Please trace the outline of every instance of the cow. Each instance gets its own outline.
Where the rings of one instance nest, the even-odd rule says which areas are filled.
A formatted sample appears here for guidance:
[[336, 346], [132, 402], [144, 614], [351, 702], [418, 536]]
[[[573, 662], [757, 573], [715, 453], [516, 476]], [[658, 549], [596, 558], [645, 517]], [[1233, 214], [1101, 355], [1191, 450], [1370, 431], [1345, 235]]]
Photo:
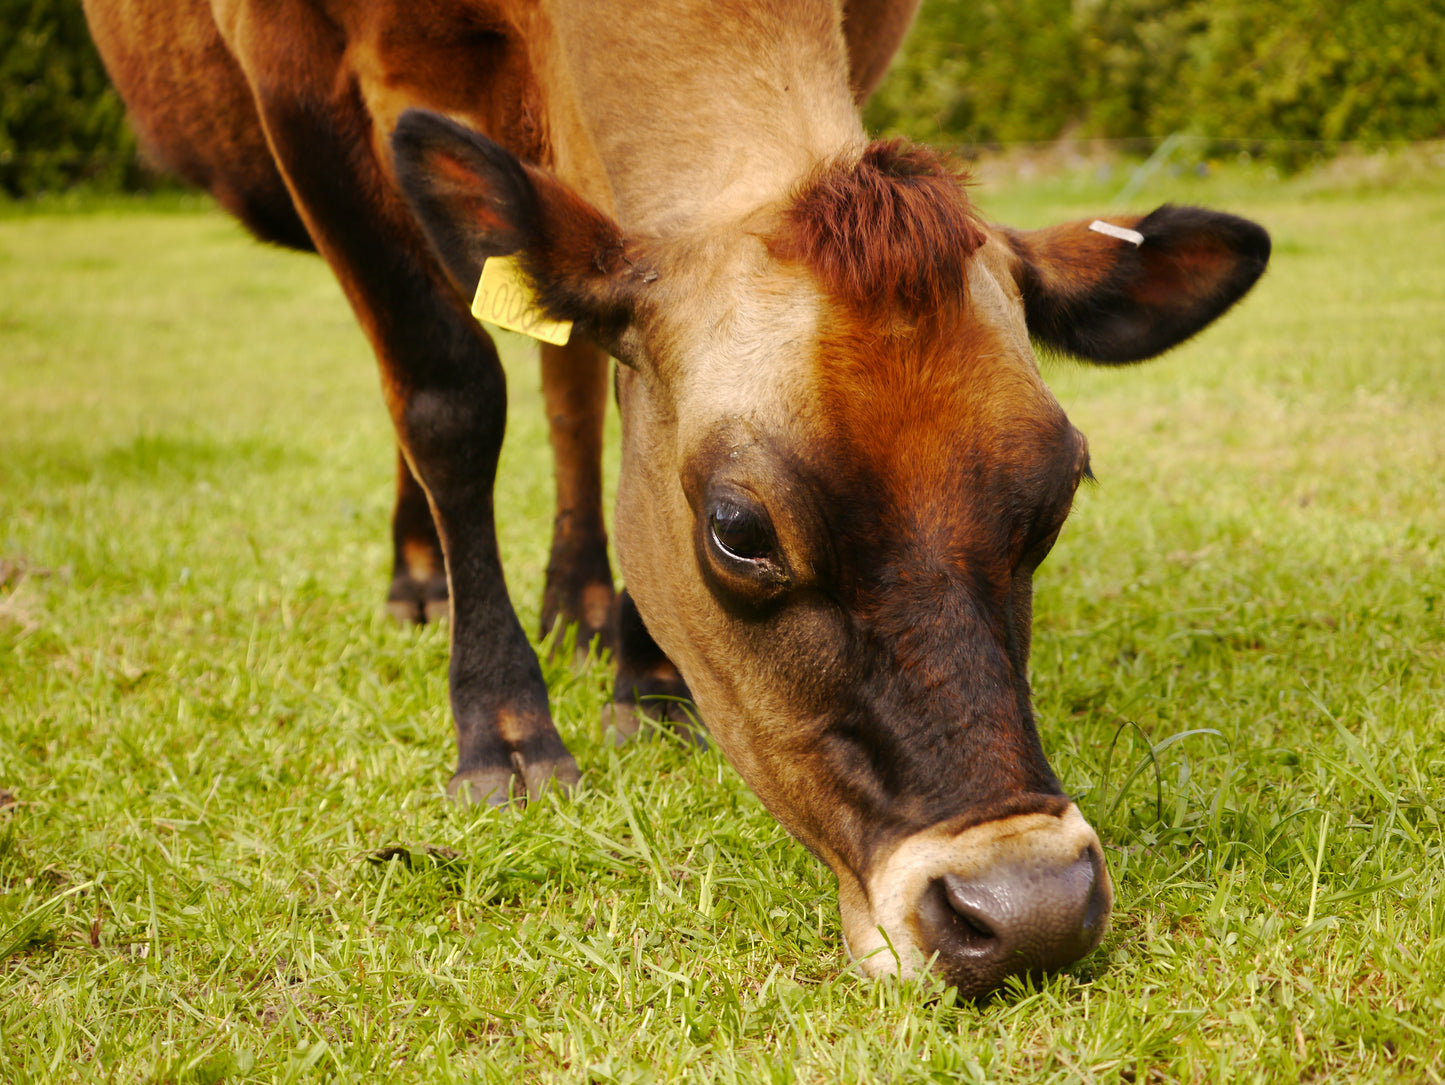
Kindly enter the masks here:
[[[415, 621], [451, 611], [450, 697], [459, 749], [452, 794], [499, 804], [575, 784], [579, 771], [552, 722], [538, 659], [510, 604], [499, 560], [491, 492], [504, 428], [505, 382], [497, 351], [467, 304], [488, 259], [510, 258], [547, 318], [574, 323], [571, 341], [540, 350], [558, 506], [542, 618], [577, 623], [583, 639], [610, 629], [619, 670], [611, 720], [624, 730], [648, 695], [691, 698], [718, 746], [774, 816], [836, 874], [844, 941], [866, 975], [934, 973], [967, 996], [1075, 962], [1101, 941], [1113, 901], [1099, 838], [1064, 792], [1041, 748], [1028, 685], [1033, 574], [1054, 544], [1089, 465], [1087, 445], [1041, 379], [1033, 345], [1103, 364], [1144, 360], [1192, 336], [1243, 297], [1267, 266], [1269, 236], [1233, 215], [1183, 207], [1024, 231], [988, 223], [971, 200], [958, 166], [922, 145], [869, 139], [858, 115], [913, 15], [913, 0], [265, 0], [85, 0], [93, 35], [142, 139], [162, 163], [206, 189], [260, 238], [324, 256], [373, 346], [400, 452], [391, 607]], [[601, 419], [609, 392], [620, 406], [623, 450], [613, 531], [625, 591], [614, 593], [600, 493]]]

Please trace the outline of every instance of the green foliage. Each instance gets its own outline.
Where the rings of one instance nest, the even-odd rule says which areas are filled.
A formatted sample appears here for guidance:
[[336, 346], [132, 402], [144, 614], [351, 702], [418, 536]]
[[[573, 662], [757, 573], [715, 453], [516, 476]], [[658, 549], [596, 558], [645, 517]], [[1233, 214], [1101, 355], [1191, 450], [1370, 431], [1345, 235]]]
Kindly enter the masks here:
[[1437, 0], [1378, 0], [1365, 4], [1343, 0], [1271, 0], [1246, 4], [1200, 5], [1206, 29], [1192, 50], [1191, 93], [1175, 97], [1177, 114], [1154, 131], [1185, 129], [1193, 116], [1205, 134], [1247, 138], [1272, 133], [1281, 138], [1331, 140], [1431, 139], [1445, 135], [1445, 2]]
[[111, 85], [92, 43], [79, 2], [60, 0], [0, 0], [0, 195], [23, 196], [62, 189], [80, 183], [106, 190], [144, 186], [146, 175], [138, 160], [135, 140], [124, 120], [124, 107]]
[[897, 62], [869, 105], [868, 118], [873, 127], [890, 128], [920, 140], [958, 139], [981, 143], [1052, 138], [1083, 107], [1077, 76], [1080, 61], [1078, 36], [1071, 30], [1071, 0], [988, 0], [980, 3], [926, 2]]
[[1445, 136], [1445, 1], [1385, 0], [1368, 4], [1334, 0], [1026, 0], [1015, 4], [928, 0], [894, 70], [868, 110], [871, 123], [920, 138], [982, 143], [1052, 139], [1074, 129], [1090, 136], [1157, 139], [1175, 132], [1236, 141], [1424, 140]]
[[1168, 113], [1159, 131], [1159, 115], [1192, 77], [1192, 47], [1209, 27], [1208, 9], [1199, 4], [1181, 4], [1173, 0], [1080, 0], [1072, 29], [1078, 40], [1080, 65], [1076, 73], [1086, 111], [1079, 114], [1090, 134], [1113, 136], [1163, 136], [1177, 130], [1178, 117]]

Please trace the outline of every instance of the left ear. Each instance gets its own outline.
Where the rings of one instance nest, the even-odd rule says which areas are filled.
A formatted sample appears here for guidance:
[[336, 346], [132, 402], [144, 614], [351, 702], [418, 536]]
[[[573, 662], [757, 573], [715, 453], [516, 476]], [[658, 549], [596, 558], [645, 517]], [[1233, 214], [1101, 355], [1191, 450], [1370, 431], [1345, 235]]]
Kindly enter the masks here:
[[1137, 242], [1092, 229], [1090, 219], [1034, 231], [1002, 230], [1003, 237], [1014, 253], [1014, 273], [1022, 293], [1030, 335], [1044, 344], [1086, 360], [1109, 363], [1140, 361], [1170, 349], [1210, 324], [1247, 293], [1267, 267], [1271, 246], [1267, 231], [1249, 220], [1200, 208], [1165, 205], [1145, 217], [1111, 216], [1107, 223], [1141, 238]]
[[639, 286], [657, 277], [630, 256], [628, 242], [615, 222], [547, 171], [523, 162], [487, 137], [437, 114], [411, 109], [402, 115], [391, 140], [398, 183], [435, 252], [460, 290], [468, 297], [475, 291], [484, 261], [490, 257], [516, 254], [543, 310], [554, 319], [574, 321], [605, 346], [610, 346], [631, 322]]

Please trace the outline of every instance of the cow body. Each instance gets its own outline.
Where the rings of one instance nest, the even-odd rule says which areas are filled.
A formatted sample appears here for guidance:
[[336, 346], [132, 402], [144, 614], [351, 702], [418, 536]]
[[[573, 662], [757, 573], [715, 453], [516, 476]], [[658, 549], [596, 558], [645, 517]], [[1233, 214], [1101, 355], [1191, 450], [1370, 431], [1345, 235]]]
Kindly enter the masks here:
[[[617, 721], [645, 691], [690, 692], [723, 751], [776, 816], [835, 871], [849, 949], [871, 975], [935, 967], [967, 993], [1077, 959], [1101, 938], [1112, 899], [1099, 842], [1050, 771], [1034, 727], [1027, 676], [1033, 572], [1055, 540], [1087, 464], [1087, 447], [1038, 375], [1029, 334], [1085, 358], [1125, 362], [1159, 352], [1213, 320], [1251, 286], [1269, 255], [1264, 231], [1232, 216], [1169, 208], [1121, 223], [1144, 235], [1140, 245], [1075, 224], [1025, 234], [985, 224], [949, 165], [923, 148], [869, 142], [856, 114], [911, 18], [913, 2], [659, 0], [642, 6], [598, 0], [454, 0], [419, 6], [383, 0], [171, 0], [87, 0], [95, 37], [146, 142], [265, 238], [321, 252], [335, 271], [376, 351], [401, 450], [392, 605], [420, 619], [451, 601], [451, 695], [460, 751], [453, 792], [494, 801], [575, 781], [578, 769], [552, 726], [537, 661], [505, 596], [490, 503], [506, 399], [497, 353], [465, 305], [485, 258], [516, 255], [551, 315], [578, 323], [572, 344], [542, 351], [559, 501], [543, 617], [579, 621], [585, 637], [619, 611]], [[625, 441], [616, 515], [616, 550], [628, 591], [615, 603], [602, 526], [599, 462], [607, 352], [621, 360], [615, 381]]]

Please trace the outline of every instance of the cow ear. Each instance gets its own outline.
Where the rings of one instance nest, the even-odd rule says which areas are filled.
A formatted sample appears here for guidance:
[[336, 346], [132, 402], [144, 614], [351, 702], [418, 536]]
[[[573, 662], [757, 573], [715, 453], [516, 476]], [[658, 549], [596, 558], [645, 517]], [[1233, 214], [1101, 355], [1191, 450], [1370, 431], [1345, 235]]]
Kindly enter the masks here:
[[1270, 255], [1270, 238], [1264, 229], [1248, 220], [1199, 208], [1165, 205], [1144, 218], [1112, 216], [1107, 222], [1083, 220], [1034, 231], [1002, 231], [1014, 254], [1014, 270], [1023, 298], [1030, 335], [1048, 346], [1089, 361], [1114, 363], [1138, 361], [1159, 354], [1202, 330], [1248, 292], [1264, 271]]
[[397, 180], [424, 232], [453, 280], [471, 297], [487, 257], [515, 255], [536, 292], [538, 304], [551, 318], [577, 323], [580, 329], [606, 346], [616, 341], [631, 322], [638, 286], [657, 277], [632, 253], [618, 225], [547, 171], [524, 163], [485, 136], [439, 115], [411, 109], [402, 115], [391, 139]]

